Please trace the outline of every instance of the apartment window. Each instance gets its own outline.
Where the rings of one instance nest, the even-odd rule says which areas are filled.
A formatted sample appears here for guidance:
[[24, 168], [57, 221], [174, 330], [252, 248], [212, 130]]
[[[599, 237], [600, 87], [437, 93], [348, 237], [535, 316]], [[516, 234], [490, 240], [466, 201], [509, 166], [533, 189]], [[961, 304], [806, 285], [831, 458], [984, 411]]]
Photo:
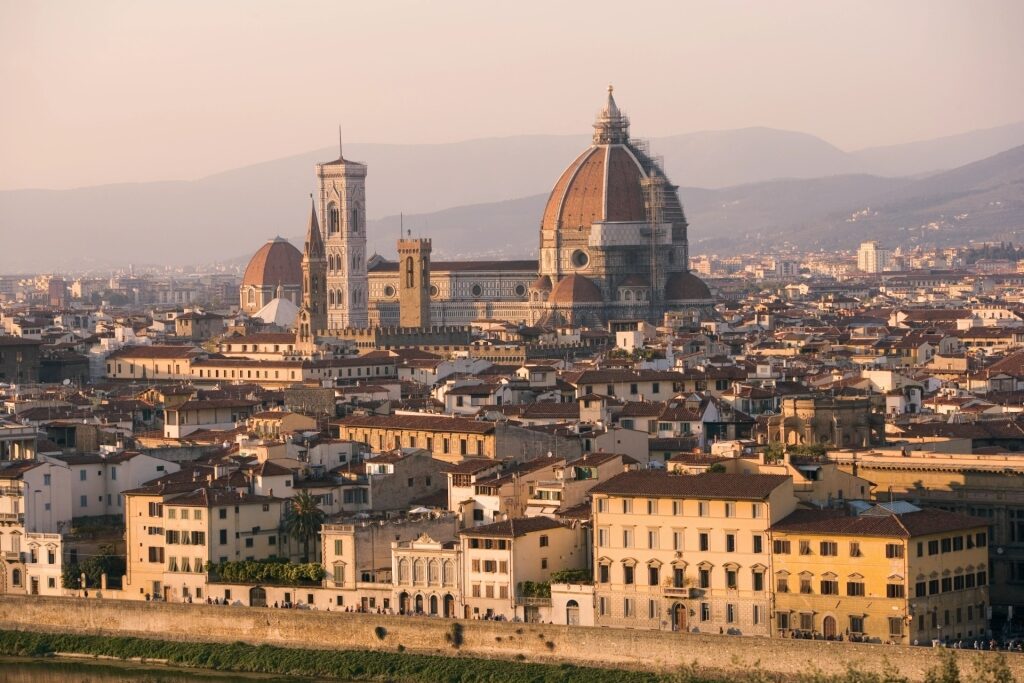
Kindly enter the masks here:
[[764, 573], [761, 571], [754, 571], [752, 574], [752, 587], [755, 592], [760, 592], [764, 590]]
[[862, 555], [859, 542], [850, 542], [849, 547], [849, 551], [850, 557], [861, 557]]
[[922, 581], [915, 584], [915, 597], [925, 597], [927, 594], [927, 586], [926, 582]]
[[648, 619], [651, 620], [658, 618], [658, 605], [657, 601], [653, 600], [648, 600]]
[[790, 612], [778, 611], [776, 614], [776, 620], [777, 628], [781, 630], [788, 630], [790, 626]]
[[724, 503], [724, 509], [725, 517], [735, 517], [735, 503], [729, 502]]
[[658, 542], [658, 530], [649, 529], [647, 533], [647, 547], [650, 549], [657, 549], [659, 545]]
[[886, 557], [889, 559], [904, 558], [904, 549], [903, 544], [891, 543], [886, 545]]
[[647, 514], [652, 515], [656, 514], [656, 502], [650, 499], [646, 501], [647, 510]]
[[623, 529], [623, 548], [633, 548], [633, 529]]
[[811, 548], [809, 540], [801, 540], [799, 543], [799, 555], [811, 555]]
[[680, 588], [684, 587], [685, 579], [685, 574], [683, 569], [679, 567], [673, 567], [673, 575], [672, 579], [674, 588]]
[[700, 617], [702, 622], [706, 622], [711, 620], [711, 609], [710, 604], [706, 602], [702, 602], [700, 605]]
[[673, 536], [673, 550], [678, 551], [683, 551], [683, 533], [680, 531], [673, 531], [672, 538]]
[[933, 579], [928, 582], [928, 595], [934, 595], [940, 593], [940, 583], [938, 579]]
[[735, 622], [736, 618], [736, 608], [735, 604], [729, 603], [726, 606], [726, 622], [731, 624]]
[[228, 544], [228, 533], [226, 529], [219, 529], [219, 544], [224, 545]]
[[791, 550], [790, 541], [788, 540], [773, 540], [773, 552], [776, 554], [790, 554]]
[[49, 474], [44, 474], [44, 482], [43, 482], [45, 486], [50, 486], [51, 484], [51, 475]]
[[634, 584], [634, 567], [631, 565], [624, 565], [623, 570], [623, 581], [625, 585]]
[[917, 545], [917, 549], [916, 553], [917, 557], [922, 557], [924, 553], [923, 549], [924, 547], [924, 543], [922, 542], [918, 542]]
[[726, 584], [727, 588], [733, 590], [737, 589], [738, 585], [737, 580], [737, 571], [734, 569], [726, 569]]
[[598, 600], [598, 609], [599, 615], [604, 616], [608, 615], [609, 611], [608, 604], [608, 598], [604, 597], [600, 597]]
[[987, 534], [984, 532], [978, 532], [975, 538], [975, 542], [977, 547], [986, 547], [987, 543]]
[[549, 543], [549, 537], [546, 535], [541, 535], [539, 538], [539, 546], [542, 547], [548, 547]]
[[726, 551], [731, 553], [736, 551], [736, 538], [735, 534], [731, 533], [727, 533], [725, 538], [726, 540]]
[[599, 547], [606, 547], [609, 545], [609, 541], [610, 529], [606, 527], [599, 527], [598, 530], [597, 542]]
[[254, 539], [251, 537], [245, 539], [245, 547], [248, 548], [252, 548], [254, 545]]
[[763, 553], [763, 537], [759, 534], [754, 534], [752, 538], [753, 542], [752, 543], [754, 553]]
[[753, 503], [751, 507], [752, 509], [752, 517], [756, 519], [761, 517], [762, 511], [762, 507], [760, 503]]
[[656, 566], [648, 566], [648, 585], [652, 586], [656, 586], [660, 585], [660, 568]]
[[861, 581], [847, 581], [847, 595], [853, 597], [863, 597], [865, 594], [865, 584]]
[[676, 516], [683, 514], [683, 506], [682, 501], [674, 500], [672, 503], [672, 514]]
[[952, 552], [952, 538], [942, 538], [940, 543], [941, 547], [941, 553], [947, 553]]
[[839, 585], [837, 580], [833, 579], [822, 579], [820, 583], [820, 591], [822, 595], [839, 595]]
[[705, 551], [705, 552], [709, 550], [709, 532], [700, 532], [699, 537], [699, 547], [700, 551]]
[[598, 573], [600, 583], [610, 583], [610, 568], [608, 564], [600, 564], [599, 567], [599, 575]]
[[699, 571], [699, 587], [704, 589], [710, 588], [710, 577], [711, 573], [709, 569], [705, 568], [701, 568]]
[[812, 594], [812, 581], [810, 576], [800, 576], [800, 594]]
[[957, 575], [953, 577], [953, 588], [955, 591], [964, 590], [965, 586], [965, 580], [963, 575]]
[[227, 508], [220, 508], [218, 511], [218, 515], [219, 519], [226, 519], [227, 517]]
[[623, 498], [622, 501], [622, 510], [623, 514], [630, 514], [632, 511], [632, 500]]
[[932, 540], [928, 542], [928, 555], [930, 556], [934, 555], [939, 554], [939, 540]]
[[903, 619], [900, 617], [889, 617], [888, 619], [890, 636], [895, 637], [901, 637], [903, 634]]
[[468, 454], [467, 439], [460, 439], [460, 454], [464, 456]]
[[80, 507], [84, 508], [88, 506], [88, 497], [85, 495], [81, 495], [80, 498]]
[[851, 633], [858, 634], [863, 633], [864, 621], [864, 617], [857, 615], [851, 615], [849, 619], [849, 629]]
[[945, 593], [953, 591], [952, 584], [952, 577], [946, 577], [941, 580], [942, 592]]
[[625, 617], [631, 617], [635, 616], [635, 602], [633, 598], [625, 598], [623, 602], [623, 611]]
[[838, 545], [836, 542], [828, 541], [820, 542], [820, 552], [821, 556], [838, 556]]
[[174, 508], [168, 508], [167, 511], [167, 518], [170, 519], [176, 519], [177, 515], [177, 510]]
[[801, 630], [810, 631], [814, 629], [813, 617], [813, 613], [800, 613], [800, 626]]
[[698, 501], [698, 516], [703, 517], [708, 516], [708, 501]]
[[776, 592], [781, 593], [789, 593], [788, 576], [780, 574], [781, 575], [776, 575]]
[[541, 561], [541, 569], [545, 571], [548, 567], [548, 562], [547, 558], [542, 558]]
[[80, 473], [80, 481], [86, 481], [87, 477], [87, 473], [85, 469], [81, 470], [80, 469], [79, 475]]

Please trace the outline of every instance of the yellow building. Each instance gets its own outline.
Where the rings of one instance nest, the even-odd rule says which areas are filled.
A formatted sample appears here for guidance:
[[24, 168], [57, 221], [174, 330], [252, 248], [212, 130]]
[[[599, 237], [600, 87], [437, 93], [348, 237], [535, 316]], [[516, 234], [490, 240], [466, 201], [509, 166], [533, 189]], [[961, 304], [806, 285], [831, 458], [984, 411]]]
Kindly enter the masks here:
[[987, 635], [988, 580], [987, 567], [987, 521], [934, 509], [924, 510], [899, 501], [895, 505], [874, 506], [855, 516], [828, 510], [799, 510], [772, 526], [773, 586], [775, 594], [774, 634], [783, 637], [802, 635], [906, 644], [944, 640], [971, 639]]
[[593, 518], [596, 609], [595, 625], [711, 633], [728, 633], [769, 636], [771, 603], [769, 528], [796, 509], [792, 478], [784, 475], [710, 473], [695, 475], [678, 475], [648, 470], [623, 473], [591, 489]]
[[206, 562], [253, 560], [289, 555], [280, 531], [284, 500], [265, 496], [257, 496], [228, 489], [208, 488], [195, 481], [153, 485], [125, 492], [127, 569], [123, 591], [128, 599], [199, 600], [209, 597]]

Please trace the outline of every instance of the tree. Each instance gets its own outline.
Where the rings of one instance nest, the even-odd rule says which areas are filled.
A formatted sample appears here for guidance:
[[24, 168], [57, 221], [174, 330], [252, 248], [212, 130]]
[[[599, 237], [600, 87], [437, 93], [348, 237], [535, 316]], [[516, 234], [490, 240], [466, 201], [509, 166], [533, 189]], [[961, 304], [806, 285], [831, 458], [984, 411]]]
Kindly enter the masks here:
[[941, 656], [941, 662], [933, 668], [926, 672], [925, 683], [961, 683], [961, 679], [956, 655], [951, 650], [943, 649]]
[[1015, 683], [1015, 679], [1007, 663], [1006, 656], [1002, 653], [998, 653], [994, 655], [979, 657], [975, 662], [974, 672], [971, 680], [977, 683]]
[[325, 519], [325, 513], [319, 508], [315, 499], [308, 491], [302, 491], [291, 499], [290, 505], [285, 517], [285, 528], [288, 533], [303, 543], [304, 551], [303, 562], [310, 562], [310, 544], [317, 536]]

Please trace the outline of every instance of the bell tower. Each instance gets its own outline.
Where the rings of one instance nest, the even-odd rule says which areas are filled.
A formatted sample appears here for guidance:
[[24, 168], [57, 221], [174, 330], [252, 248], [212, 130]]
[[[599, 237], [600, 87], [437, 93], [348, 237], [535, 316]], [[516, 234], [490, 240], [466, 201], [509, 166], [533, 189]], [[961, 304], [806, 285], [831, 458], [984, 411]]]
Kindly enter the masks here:
[[366, 328], [368, 324], [368, 280], [366, 268], [365, 183], [367, 168], [365, 164], [347, 160], [343, 156], [339, 128], [339, 156], [337, 160], [316, 165], [320, 207], [323, 223], [322, 232], [327, 264], [326, 287], [327, 328]]
[[407, 328], [428, 329], [431, 325], [430, 296], [430, 270], [431, 240], [406, 238], [398, 240], [399, 272], [399, 311], [400, 327]]

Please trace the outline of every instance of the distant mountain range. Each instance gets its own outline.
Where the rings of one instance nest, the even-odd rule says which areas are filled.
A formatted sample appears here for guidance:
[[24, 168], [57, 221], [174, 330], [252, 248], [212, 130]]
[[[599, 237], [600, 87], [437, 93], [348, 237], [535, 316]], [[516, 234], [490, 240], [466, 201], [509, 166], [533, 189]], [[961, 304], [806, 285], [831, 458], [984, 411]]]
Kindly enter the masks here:
[[[685, 134], [650, 140], [651, 153], [663, 157], [668, 176], [680, 186], [695, 250], [749, 250], [790, 240], [837, 248], [870, 236], [898, 242], [1012, 235], [1022, 221], [1020, 150], [1004, 151], [1024, 143], [1024, 123], [918, 143], [845, 152], [812, 135], [762, 128]], [[298, 236], [304, 227], [307, 196], [314, 188], [313, 164], [336, 157], [337, 149], [324, 149], [188, 181], [122, 184], [66, 190], [17, 190], [0, 193], [0, 272], [117, 266], [129, 263], [170, 265], [234, 260], [255, 251], [263, 241], [276, 235]], [[512, 257], [535, 253], [540, 214], [547, 193], [563, 169], [590, 141], [585, 136], [519, 136], [434, 145], [354, 144], [345, 148], [345, 156], [369, 163], [368, 196], [370, 248], [390, 255], [401, 223], [414, 232], [434, 237], [435, 251], [445, 257]], [[938, 228], [920, 228], [938, 220]]]

